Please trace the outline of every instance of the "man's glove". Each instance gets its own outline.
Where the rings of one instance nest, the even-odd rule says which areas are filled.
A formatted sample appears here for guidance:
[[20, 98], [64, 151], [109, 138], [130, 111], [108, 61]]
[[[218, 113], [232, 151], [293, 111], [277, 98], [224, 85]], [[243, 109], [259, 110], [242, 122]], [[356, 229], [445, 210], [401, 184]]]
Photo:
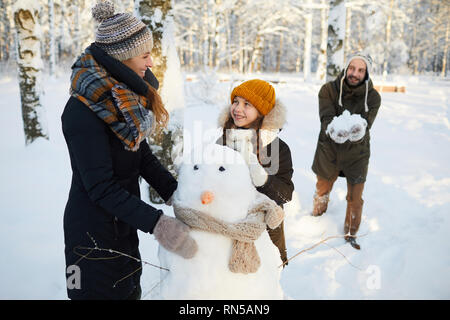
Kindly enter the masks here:
[[335, 130], [335, 128], [330, 124], [328, 127], [326, 132], [330, 137], [332, 139], [337, 143], [342, 144], [349, 138], [350, 132], [344, 129]]
[[328, 134], [332, 140], [339, 144], [342, 144], [349, 140], [352, 142], [356, 142], [360, 140], [364, 137], [367, 126], [367, 121], [358, 114], [351, 115], [349, 111], [345, 110], [342, 115], [338, 117], [334, 117], [327, 127], [326, 134]]
[[195, 241], [189, 234], [190, 228], [185, 224], [179, 220], [172, 217], [167, 216], [163, 214], [160, 217], [154, 229], [153, 233], [157, 241], [167, 250], [175, 253], [181, 256], [186, 259], [194, 257], [198, 249], [197, 243]]
[[366, 126], [363, 125], [363, 123], [356, 123], [351, 127], [349, 136], [349, 140], [353, 142], [356, 142], [360, 140], [365, 136], [366, 130]]

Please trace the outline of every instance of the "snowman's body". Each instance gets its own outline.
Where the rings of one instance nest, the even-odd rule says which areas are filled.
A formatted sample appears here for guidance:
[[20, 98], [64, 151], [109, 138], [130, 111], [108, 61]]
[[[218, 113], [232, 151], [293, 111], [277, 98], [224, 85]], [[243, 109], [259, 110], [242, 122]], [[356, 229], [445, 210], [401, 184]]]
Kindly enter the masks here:
[[[171, 271], [161, 271], [161, 298], [166, 299], [283, 299], [283, 292], [279, 283], [282, 262], [278, 250], [269, 237], [267, 230], [254, 242], [262, 264], [254, 274], [232, 273], [228, 267], [232, 249], [232, 240], [223, 235], [192, 229], [190, 233], [197, 243], [198, 251], [192, 259], [185, 259], [160, 247], [159, 252], [160, 264]], [[174, 201], [177, 205], [201, 211], [226, 222], [236, 222], [246, 217], [248, 210], [257, 198], [257, 192], [251, 182], [247, 166], [240, 155], [233, 150], [223, 146], [216, 145], [211, 147], [210, 154], [205, 162], [201, 164], [183, 164], [180, 171], [179, 180], [179, 185], [174, 197]], [[207, 204], [202, 204], [201, 197], [205, 190], [213, 195], [212, 201]]]

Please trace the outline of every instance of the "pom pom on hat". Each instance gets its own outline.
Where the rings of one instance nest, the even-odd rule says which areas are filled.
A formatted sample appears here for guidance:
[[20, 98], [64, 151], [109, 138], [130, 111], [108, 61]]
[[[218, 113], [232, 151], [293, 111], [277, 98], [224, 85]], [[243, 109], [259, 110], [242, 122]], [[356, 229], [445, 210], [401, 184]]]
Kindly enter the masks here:
[[100, 2], [96, 4], [96, 5], [92, 7], [92, 15], [95, 20], [99, 22], [101, 22], [106, 19], [113, 16], [115, 10], [114, 5], [112, 2], [108, 1], [103, 1], [105, 2]]
[[240, 96], [250, 102], [261, 114], [265, 116], [272, 110], [275, 105], [275, 91], [273, 87], [267, 82], [262, 80], [257, 79], [253, 79], [245, 82], [234, 88], [231, 94], [231, 104], [236, 96]]

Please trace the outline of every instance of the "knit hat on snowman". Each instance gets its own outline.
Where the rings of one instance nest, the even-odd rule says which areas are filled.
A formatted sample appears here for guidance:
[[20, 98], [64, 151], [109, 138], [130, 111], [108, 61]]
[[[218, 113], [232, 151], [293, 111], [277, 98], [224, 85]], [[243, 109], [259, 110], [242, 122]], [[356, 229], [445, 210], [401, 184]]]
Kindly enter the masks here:
[[364, 79], [365, 83], [365, 111], [368, 112], [367, 97], [368, 99], [368, 89], [369, 75], [371, 71], [372, 67], [372, 59], [370, 55], [362, 52], [358, 52], [353, 54], [348, 58], [346, 63], [344, 67], [344, 73], [342, 78], [341, 79], [340, 87], [339, 100], [339, 106], [343, 107], [342, 100], [342, 92], [343, 82], [346, 77], [348, 67], [352, 61], [352, 60], [356, 59], [360, 59], [364, 61], [366, 65], [366, 74]]

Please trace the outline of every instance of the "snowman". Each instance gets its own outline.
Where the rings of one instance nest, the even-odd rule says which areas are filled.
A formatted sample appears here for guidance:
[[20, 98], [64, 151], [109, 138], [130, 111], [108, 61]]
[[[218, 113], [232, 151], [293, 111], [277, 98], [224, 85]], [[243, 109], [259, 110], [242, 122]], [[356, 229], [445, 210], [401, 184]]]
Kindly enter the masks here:
[[197, 244], [198, 250], [193, 258], [187, 259], [166, 250], [160, 246], [158, 254], [161, 265], [171, 271], [161, 271], [160, 293], [162, 299], [283, 299], [284, 295], [279, 282], [282, 262], [278, 250], [269, 237], [266, 227], [275, 228], [281, 223], [284, 213], [272, 200], [256, 191], [252, 183], [247, 165], [239, 153], [228, 147], [211, 143], [200, 162], [184, 161], [180, 166], [177, 189], [173, 198], [174, 215], [192, 228], [190, 234]]

